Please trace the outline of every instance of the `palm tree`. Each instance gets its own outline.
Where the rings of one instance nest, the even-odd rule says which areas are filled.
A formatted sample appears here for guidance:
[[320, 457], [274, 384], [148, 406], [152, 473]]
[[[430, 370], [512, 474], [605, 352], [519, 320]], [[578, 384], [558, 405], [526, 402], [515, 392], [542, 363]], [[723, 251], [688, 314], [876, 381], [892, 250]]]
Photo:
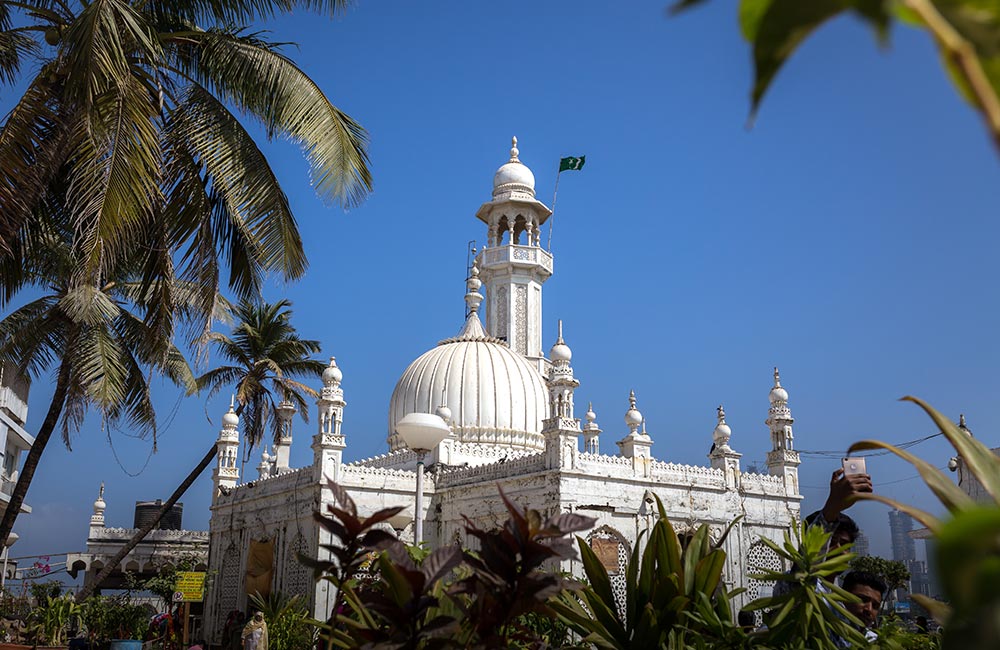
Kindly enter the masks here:
[[[172, 343], [178, 320], [190, 319], [189, 339], [203, 343], [217, 309], [222, 276], [239, 299], [257, 297], [265, 276], [274, 272], [289, 280], [302, 276], [307, 264], [299, 232], [286, 197], [263, 154], [233, 110], [261, 126], [268, 138], [284, 137], [300, 145], [310, 162], [314, 186], [322, 198], [347, 206], [359, 203], [371, 189], [365, 130], [328, 100], [319, 87], [271, 42], [238, 26], [304, 7], [334, 16], [349, 0], [0, 0], [0, 87], [23, 83], [26, 88], [0, 128], [0, 306], [6, 306], [21, 289], [38, 281], [25, 275], [21, 266], [44, 265], [45, 239], [57, 231], [73, 263], [58, 268], [57, 294], [19, 309], [0, 333], [0, 345], [14, 365], [32, 375], [60, 361], [51, 408], [31, 450], [0, 528], [0, 541], [9, 534], [38, 458], [61, 416], [67, 440], [89, 403], [98, 406], [106, 417], [154, 427], [146, 390], [138, 384], [128, 360], [101, 357], [114, 333], [126, 338], [114, 355], [131, 354], [154, 370], [177, 373]], [[127, 320], [129, 332], [112, 328], [130, 294], [142, 319]], [[30, 323], [39, 318], [38, 333], [54, 331], [51, 340], [28, 341], [14, 326]], [[141, 350], [133, 344], [142, 337], [146, 342]]]
[[[295, 378], [315, 378], [321, 376], [325, 365], [309, 356], [320, 352], [319, 341], [300, 339], [291, 321], [291, 303], [285, 299], [272, 304], [243, 301], [233, 309], [235, 326], [231, 337], [216, 333], [209, 334], [219, 353], [232, 364], [213, 369], [197, 379], [198, 388], [207, 388], [209, 398], [227, 386], [235, 386], [236, 414], [244, 416], [244, 435], [250, 448], [261, 442], [270, 423], [272, 437], [276, 440], [280, 435], [277, 418], [273, 417], [276, 396], [295, 404], [304, 420], [308, 421], [308, 406], [306, 396], [316, 398], [320, 393]], [[76, 601], [81, 603], [159, 522], [216, 457], [216, 445], [214, 441], [200, 462], [162, 505], [154, 518], [137, 531], [96, 576], [89, 580], [77, 594]]]
[[101, 412], [106, 427], [124, 423], [153, 434], [155, 445], [156, 423], [147, 378], [150, 371], [161, 373], [192, 393], [196, 388], [195, 379], [181, 352], [171, 343], [171, 334], [151, 325], [134, 312], [144, 312], [153, 295], [131, 280], [136, 269], [119, 265], [85, 283], [74, 282], [80, 260], [71, 244], [72, 232], [35, 223], [33, 241], [14, 248], [20, 251], [30, 247], [33, 253], [25, 257], [20, 269], [3, 268], [7, 288], [30, 286], [43, 288], [44, 294], [17, 309], [0, 322], [0, 361], [32, 380], [47, 370], [55, 369], [55, 388], [45, 419], [37, 432], [0, 523], [0, 539], [6, 539], [12, 528], [45, 447], [61, 419], [62, 440], [70, 447], [72, 433], [78, 430], [90, 406]]
[[167, 318], [175, 306], [173, 277], [181, 277], [198, 287], [205, 334], [219, 285], [221, 254], [229, 268], [228, 286], [241, 298], [257, 296], [265, 273], [278, 272], [288, 280], [302, 276], [307, 263], [290, 206], [263, 154], [230, 107], [262, 126], [269, 138], [284, 137], [301, 145], [312, 167], [313, 184], [322, 198], [348, 206], [360, 202], [371, 189], [365, 130], [328, 100], [319, 87], [271, 42], [238, 26], [303, 7], [334, 16], [349, 0], [97, 0], [0, 0], [0, 87], [22, 80], [22, 69], [37, 71], [0, 130], [0, 254], [10, 254], [31, 215], [56, 185], [65, 188], [63, 207], [76, 226], [80, 278], [139, 250], [145, 257], [144, 280], [161, 294], [161, 318]]

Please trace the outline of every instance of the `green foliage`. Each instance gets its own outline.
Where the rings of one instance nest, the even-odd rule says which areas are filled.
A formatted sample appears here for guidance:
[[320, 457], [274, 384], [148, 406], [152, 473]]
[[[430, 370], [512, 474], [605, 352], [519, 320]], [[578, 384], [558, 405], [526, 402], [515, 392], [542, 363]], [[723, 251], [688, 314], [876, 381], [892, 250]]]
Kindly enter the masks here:
[[859, 631], [864, 626], [843, 607], [846, 602], [858, 602], [857, 598], [834, 584], [833, 577], [847, 570], [851, 556], [846, 546], [828, 549], [829, 536], [819, 526], [803, 526], [795, 531], [798, 543], [794, 544], [790, 535], [786, 531], [783, 545], [779, 545], [765, 538], [760, 540], [777, 553], [790, 568], [789, 572], [768, 571], [752, 577], [784, 584], [785, 590], [770, 597], [758, 599], [744, 608], [750, 611], [766, 610], [765, 622], [768, 627], [768, 642], [779, 647], [808, 647], [818, 650], [837, 648], [832, 637], [838, 637], [853, 645], [862, 647], [866, 645], [864, 637]]
[[915, 466], [929, 489], [951, 514], [951, 519], [946, 521], [925, 511], [879, 495], [861, 495], [863, 499], [876, 500], [909, 513], [929, 528], [937, 538], [937, 562], [945, 595], [951, 606], [917, 594], [912, 597], [945, 627], [942, 647], [947, 650], [974, 647], [987, 647], [1000, 637], [1000, 459], [985, 445], [971, 436], [925, 402], [914, 397], [905, 397], [923, 409], [953, 447], [973, 477], [979, 481], [992, 503], [979, 505], [932, 464], [892, 445], [872, 440], [857, 442], [850, 450], [886, 449]]
[[[803, 42], [825, 22], [842, 15], [851, 15], [871, 26], [880, 42], [886, 42], [891, 24], [898, 22], [928, 31], [939, 49], [942, 62], [960, 93], [983, 114], [992, 139], [1000, 147], [1000, 47], [1000, 3], [979, 0], [790, 0], [740, 0], [738, 14], [743, 36], [752, 46], [755, 71], [751, 97], [751, 113], [756, 112], [763, 97], [781, 68]], [[674, 12], [684, 11], [704, 0], [679, 0], [673, 7]]]
[[660, 517], [649, 533], [643, 552], [638, 551], [642, 540], [634, 546], [626, 572], [626, 597], [624, 603], [616, 603], [608, 573], [586, 541], [578, 537], [578, 543], [588, 584], [577, 593], [562, 592], [552, 606], [564, 622], [587, 642], [598, 648], [617, 649], [662, 647], [685, 620], [686, 613], [699, 604], [701, 596], [707, 597], [710, 608], [717, 593], [726, 594], [720, 582], [725, 562], [725, 553], [718, 547], [722, 540], [712, 545], [707, 524], [701, 526], [684, 548], [669, 521], [661, 501], [657, 498]]
[[145, 605], [133, 604], [127, 594], [115, 596], [90, 596], [79, 607], [82, 621], [87, 629], [88, 637], [92, 643], [103, 643], [116, 639], [142, 639], [149, 626], [150, 609]]
[[80, 608], [70, 596], [60, 597], [54, 597], [49, 594], [43, 604], [36, 608], [32, 614], [32, 619], [35, 625], [36, 635], [43, 637], [47, 644], [57, 646], [65, 644], [65, 636], [69, 627], [80, 613]]
[[903, 562], [884, 558], [877, 556], [857, 556], [850, 561], [850, 569], [867, 572], [879, 577], [885, 582], [889, 590], [893, 590], [907, 586], [910, 579], [910, 571]]
[[307, 610], [305, 600], [299, 595], [289, 597], [279, 593], [273, 593], [266, 597], [256, 594], [249, 596], [254, 608], [263, 613], [268, 631], [268, 650], [310, 650], [314, 644], [316, 628]]
[[186, 554], [174, 559], [175, 566], [161, 567], [158, 573], [135, 587], [140, 590], [150, 592], [162, 599], [164, 603], [170, 603], [175, 590], [177, 578], [179, 572], [193, 571], [200, 560], [196, 555]]
[[941, 646], [941, 636], [936, 633], [925, 633], [917, 631], [910, 631], [896, 617], [885, 617], [877, 630], [878, 639], [869, 646], [871, 650], [939, 650]]
[[[544, 566], [572, 557], [572, 543], [565, 535], [593, 526], [592, 518], [565, 513], [544, 520], [538, 511], [523, 509], [500, 493], [510, 516], [501, 530], [483, 531], [467, 520], [466, 532], [480, 541], [478, 553], [464, 552], [456, 545], [434, 550], [417, 563], [407, 548], [390, 533], [375, 526], [399, 513], [403, 508], [389, 508], [365, 518], [359, 517], [353, 500], [339, 485], [329, 484], [337, 504], [329, 506], [329, 516], [316, 514], [320, 525], [332, 534], [335, 543], [322, 546], [332, 554], [331, 561], [305, 560], [339, 590], [335, 606], [322, 630], [326, 644], [332, 648], [548, 648], [543, 638], [561, 642], [560, 627], [541, 624], [539, 617], [554, 615], [546, 601], [575, 584]], [[359, 580], [355, 577], [376, 556], [377, 580]]]
[[49, 598], [56, 598], [60, 596], [62, 592], [62, 583], [56, 580], [49, 580], [44, 582], [35, 582], [30, 585], [29, 591], [33, 600], [40, 606], [46, 603]]
[[217, 367], [198, 378], [198, 389], [208, 389], [207, 397], [211, 398], [225, 387], [234, 386], [238, 414], [240, 414], [249, 449], [260, 443], [269, 424], [273, 440], [277, 441], [280, 436], [278, 418], [274, 417], [277, 400], [288, 400], [295, 405], [304, 421], [308, 422], [309, 405], [307, 398], [319, 398], [319, 392], [297, 379], [315, 379], [321, 376], [326, 364], [312, 358], [320, 349], [319, 341], [300, 338], [291, 320], [291, 301], [283, 300], [272, 303], [244, 300], [232, 308], [230, 316], [236, 324], [230, 336], [214, 332], [207, 335], [222, 357], [231, 364]]

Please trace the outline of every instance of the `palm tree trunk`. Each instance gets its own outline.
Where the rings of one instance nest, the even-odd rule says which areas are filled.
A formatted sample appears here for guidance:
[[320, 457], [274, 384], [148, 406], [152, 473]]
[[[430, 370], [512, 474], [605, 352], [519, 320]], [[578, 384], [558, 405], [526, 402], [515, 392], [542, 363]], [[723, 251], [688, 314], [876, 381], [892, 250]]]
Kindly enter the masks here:
[[70, 363], [64, 360], [60, 366], [57, 377], [56, 387], [45, 419], [35, 438], [34, 443], [28, 453], [0, 523], [0, 542], [5, 541], [10, 534], [20, 510], [42, 454], [59, 420], [65, 401], [69, 386], [70, 372]]
[[127, 555], [157, 526], [162, 518], [173, 506], [208, 466], [216, 456], [217, 445], [214, 443], [199, 463], [163, 504], [157, 512], [154, 518], [138, 529], [128, 541], [95, 577], [87, 580], [83, 587], [76, 595], [75, 602], [81, 603], [108, 577]]

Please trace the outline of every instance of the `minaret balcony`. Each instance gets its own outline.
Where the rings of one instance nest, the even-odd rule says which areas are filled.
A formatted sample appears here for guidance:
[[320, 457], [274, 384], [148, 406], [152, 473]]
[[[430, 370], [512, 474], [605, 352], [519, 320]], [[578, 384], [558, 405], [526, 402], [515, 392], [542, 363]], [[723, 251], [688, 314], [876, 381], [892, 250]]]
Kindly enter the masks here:
[[480, 255], [480, 268], [487, 268], [505, 265], [526, 268], [540, 266], [550, 276], [553, 271], [553, 255], [540, 247], [535, 246], [509, 245], [485, 248]]

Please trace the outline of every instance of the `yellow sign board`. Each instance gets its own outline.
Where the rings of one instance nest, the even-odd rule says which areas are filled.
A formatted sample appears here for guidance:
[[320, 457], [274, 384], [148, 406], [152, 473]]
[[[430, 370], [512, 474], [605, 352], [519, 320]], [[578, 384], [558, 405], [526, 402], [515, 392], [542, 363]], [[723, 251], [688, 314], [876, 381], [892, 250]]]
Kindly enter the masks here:
[[203, 601], [204, 593], [205, 572], [177, 572], [177, 577], [175, 583], [175, 589], [173, 597], [173, 602], [199, 602]]

